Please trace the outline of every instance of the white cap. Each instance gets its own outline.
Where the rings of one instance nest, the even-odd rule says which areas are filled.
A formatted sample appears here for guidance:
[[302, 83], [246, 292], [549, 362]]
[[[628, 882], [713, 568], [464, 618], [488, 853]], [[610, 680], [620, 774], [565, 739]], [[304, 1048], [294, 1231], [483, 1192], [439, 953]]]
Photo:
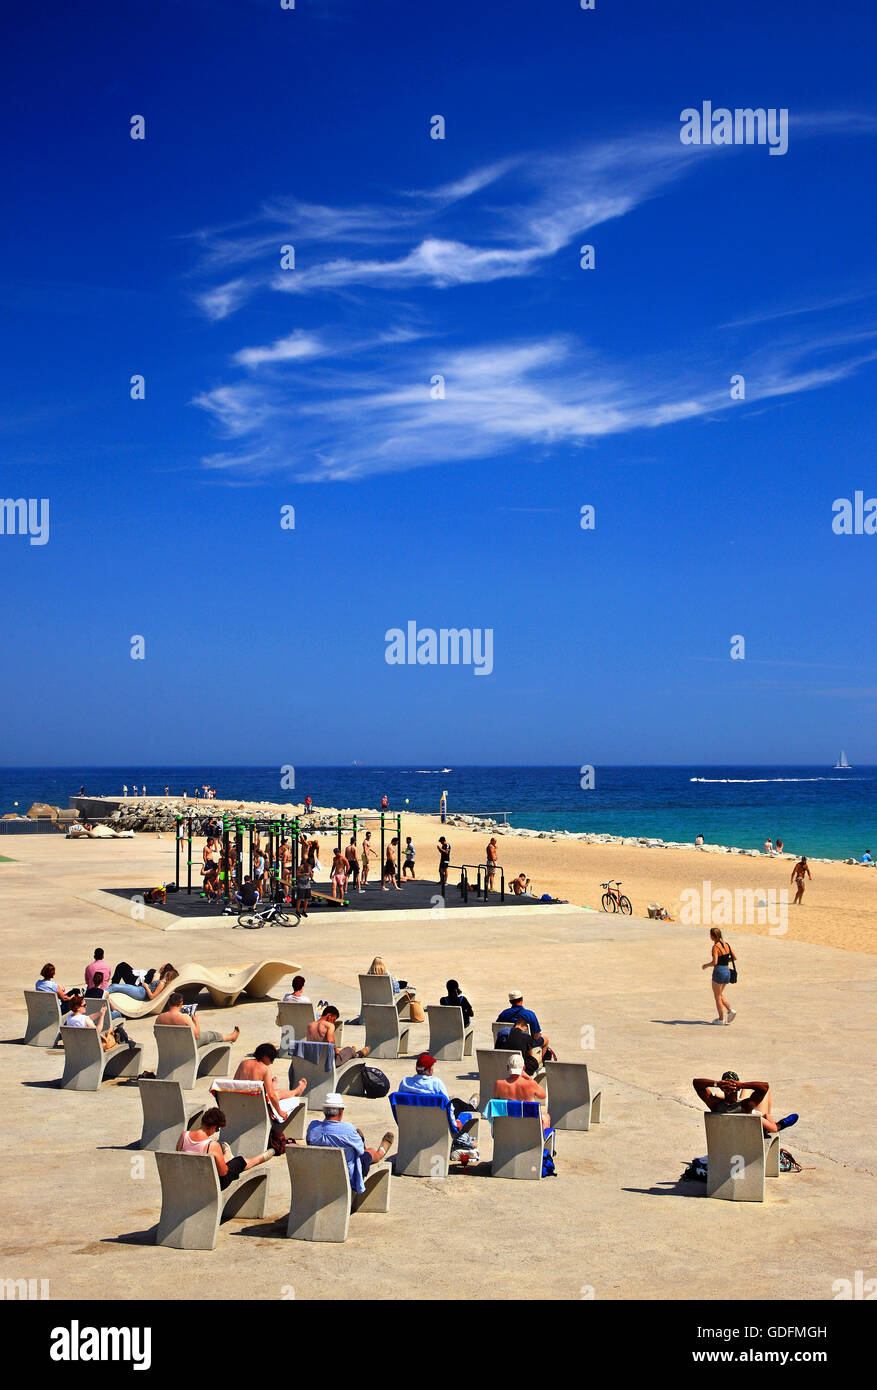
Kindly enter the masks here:
[[325, 1111], [327, 1109], [344, 1109], [345, 1105], [344, 1097], [340, 1093], [335, 1092], [326, 1094], [321, 1108]]
[[523, 998], [523, 992], [519, 989], [515, 990], [510, 990], [508, 994], [509, 1001], [511, 1003]]
[[524, 1072], [524, 1060], [522, 1054], [513, 1052], [509, 1055], [507, 1063], [507, 1071], [511, 1074], [516, 1075]]

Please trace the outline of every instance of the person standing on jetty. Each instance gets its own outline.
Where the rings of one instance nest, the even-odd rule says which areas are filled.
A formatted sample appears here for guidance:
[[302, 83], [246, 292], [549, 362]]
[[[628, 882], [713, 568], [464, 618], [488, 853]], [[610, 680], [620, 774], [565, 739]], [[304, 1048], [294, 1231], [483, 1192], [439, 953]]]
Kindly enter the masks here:
[[800, 860], [795, 864], [789, 881], [795, 881], [796, 885], [796, 893], [793, 901], [793, 905], [801, 904], [805, 889], [805, 877], [812, 879], [806, 856], [801, 856]]
[[[731, 1024], [736, 1016], [736, 1012], [730, 1005], [724, 995], [724, 987], [731, 982], [731, 962], [737, 959], [730, 945], [724, 941], [719, 927], [711, 927], [710, 932], [712, 947], [710, 960], [702, 965], [702, 969], [712, 968], [711, 983], [719, 1018], [713, 1020], [713, 1024]], [[727, 1011], [727, 1019], [723, 1014], [723, 1009]]]

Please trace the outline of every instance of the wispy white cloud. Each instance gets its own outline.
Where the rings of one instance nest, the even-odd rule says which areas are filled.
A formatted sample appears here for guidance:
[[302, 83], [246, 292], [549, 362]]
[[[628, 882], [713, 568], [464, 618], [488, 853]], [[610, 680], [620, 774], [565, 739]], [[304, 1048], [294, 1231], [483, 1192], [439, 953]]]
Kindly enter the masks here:
[[289, 336], [276, 340], [268, 346], [242, 349], [235, 353], [233, 360], [242, 366], [254, 368], [267, 364], [289, 362], [320, 356], [326, 350], [322, 342], [316, 337], [297, 329]]

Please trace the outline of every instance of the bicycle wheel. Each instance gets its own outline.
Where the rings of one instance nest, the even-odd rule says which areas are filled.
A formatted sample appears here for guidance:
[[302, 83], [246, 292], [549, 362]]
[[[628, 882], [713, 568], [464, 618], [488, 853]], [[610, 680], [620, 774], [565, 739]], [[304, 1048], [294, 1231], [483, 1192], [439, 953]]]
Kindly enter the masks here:
[[629, 899], [624, 895], [620, 895], [618, 902], [620, 910], [623, 914], [630, 915], [632, 914], [632, 907]]
[[238, 914], [238, 925], [243, 928], [250, 929], [261, 928], [264, 924], [261, 916], [256, 913], [251, 912]]
[[613, 895], [607, 891], [603, 896], [601, 901], [603, 910], [606, 912], [612, 911], [614, 913], [616, 910], [616, 901]]
[[293, 909], [290, 909], [276, 915], [274, 920], [278, 925], [286, 927], [295, 927], [299, 925], [300, 919], [300, 914]]

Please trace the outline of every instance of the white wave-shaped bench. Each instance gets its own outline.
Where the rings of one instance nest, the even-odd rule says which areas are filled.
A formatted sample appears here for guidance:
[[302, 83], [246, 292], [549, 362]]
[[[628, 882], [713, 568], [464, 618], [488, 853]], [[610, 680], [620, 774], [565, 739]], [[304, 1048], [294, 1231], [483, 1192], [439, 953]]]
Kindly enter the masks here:
[[187, 999], [192, 1000], [202, 991], [207, 991], [216, 1007], [230, 1007], [243, 993], [253, 998], [266, 998], [285, 975], [298, 972], [301, 968], [297, 964], [279, 960], [264, 960], [235, 971], [214, 970], [197, 963], [185, 964], [176, 978], [152, 1000], [136, 1000], [125, 994], [114, 993], [112, 984], [107, 992], [113, 1008], [128, 1018], [140, 1018], [162, 1012], [169, 995], [177, 990]]

